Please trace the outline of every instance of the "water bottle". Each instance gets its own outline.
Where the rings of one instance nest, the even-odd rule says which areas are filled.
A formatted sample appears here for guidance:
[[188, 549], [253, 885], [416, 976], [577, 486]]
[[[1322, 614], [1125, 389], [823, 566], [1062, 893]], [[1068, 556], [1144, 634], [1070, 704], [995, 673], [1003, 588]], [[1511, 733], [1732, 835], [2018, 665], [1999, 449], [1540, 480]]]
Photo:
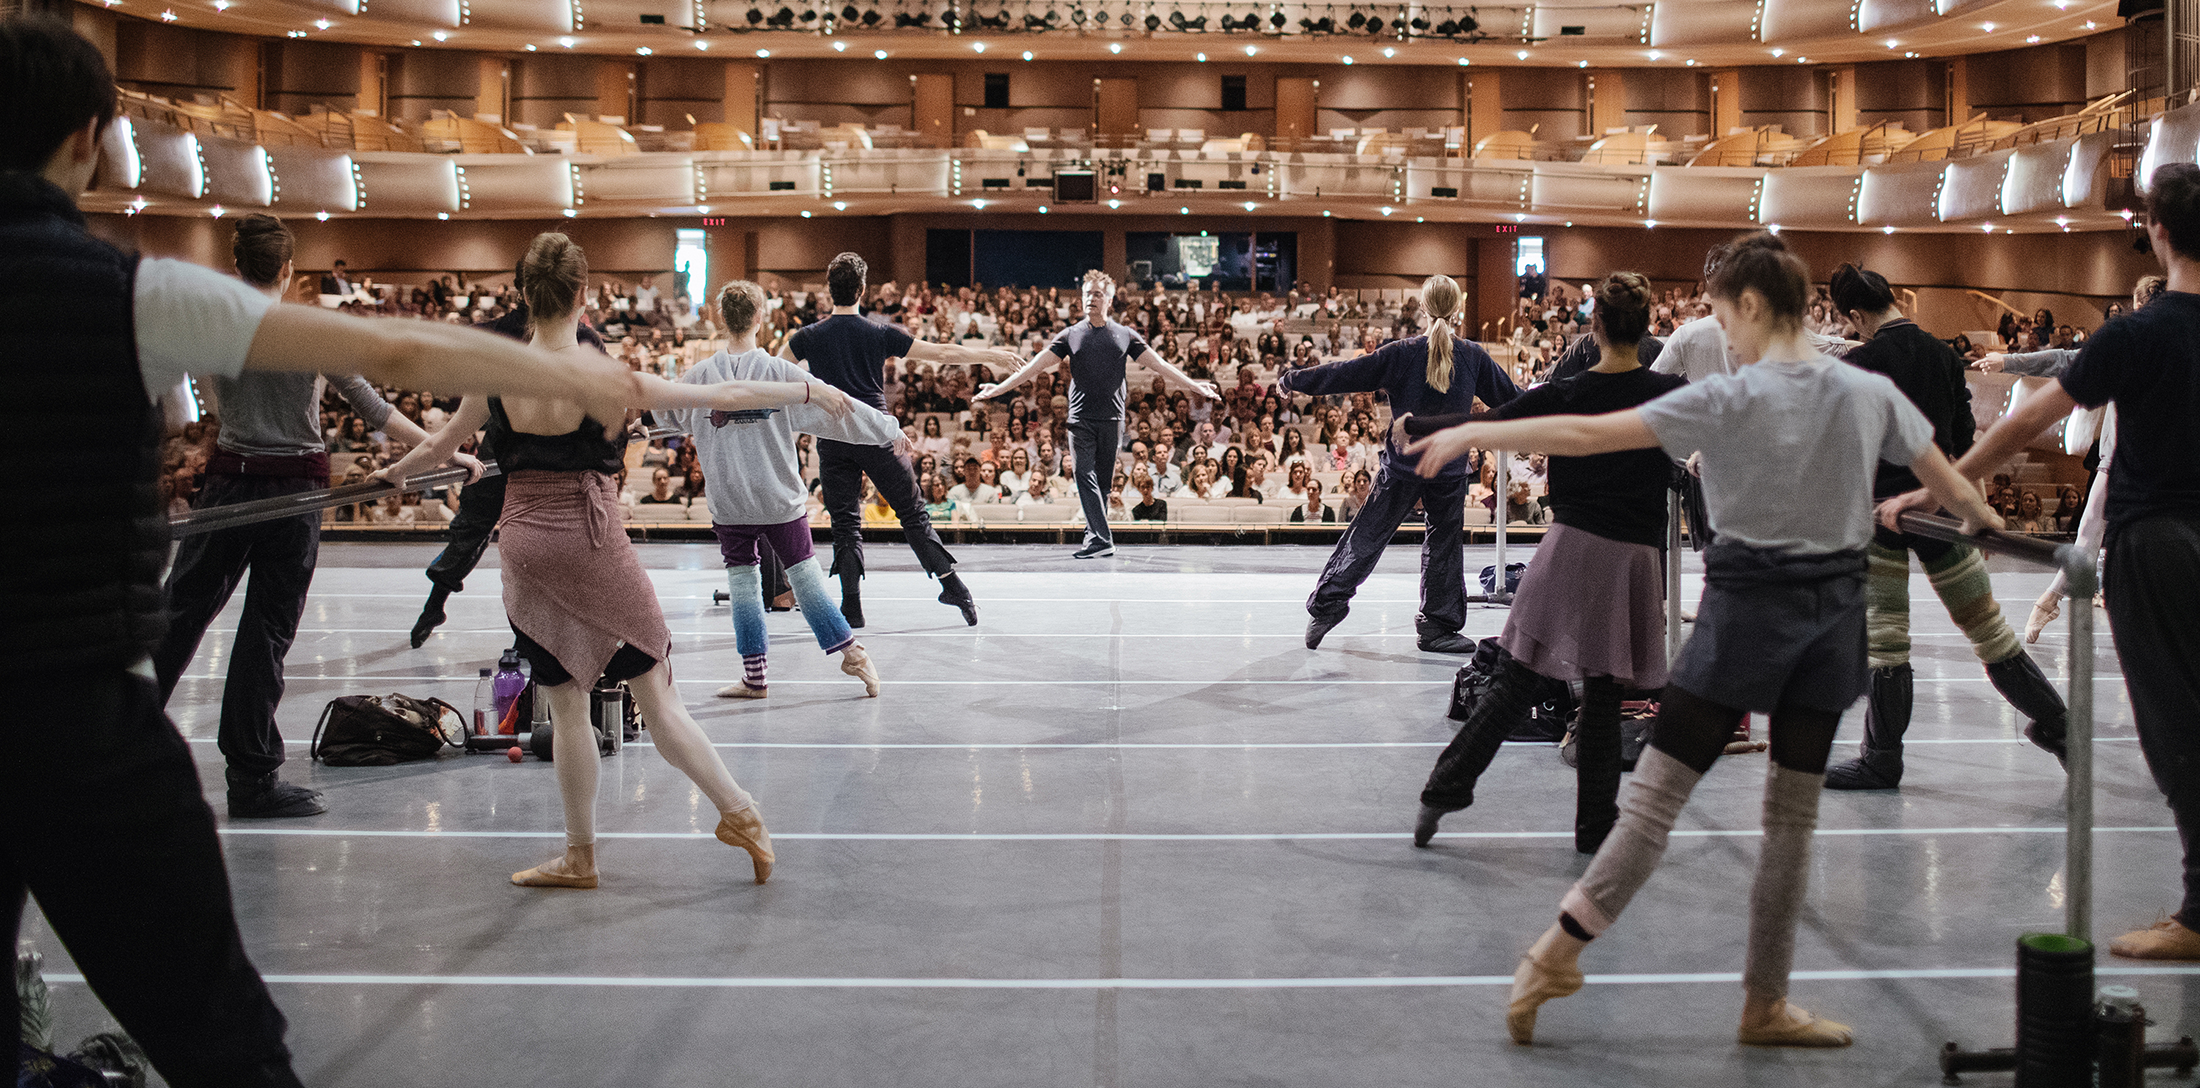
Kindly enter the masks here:
[[527, 679], [520, 669], [520, 659], [516, 649], [507, 649], [500, 658], [493, 682], [494, 701], [498, 724], [497, 731], [508, 736], [518, 733], [518, 724], [514, 716], [517, 701], [527, 685]]
[[492, 669], [487, 666], [479, 669], [479, 677], [474, 691], [471, 734], [477, 737], [486, 737], [495, 732], [495, 722], [501, 719], [496, 713], [493, 690]]

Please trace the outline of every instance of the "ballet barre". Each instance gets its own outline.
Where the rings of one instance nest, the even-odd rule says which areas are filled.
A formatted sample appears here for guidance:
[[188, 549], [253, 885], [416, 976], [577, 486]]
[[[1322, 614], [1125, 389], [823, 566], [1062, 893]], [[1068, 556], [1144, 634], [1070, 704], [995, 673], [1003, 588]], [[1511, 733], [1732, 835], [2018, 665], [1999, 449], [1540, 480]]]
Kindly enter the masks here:
[[[278, 519], [318, 513], [323, 510], [381, 498], [388, 495], [421, 492], [467, 482], [469, 471], [461, 466], [447, 466], [409, 475], [402, 489], [380, 480], [370, 480], [268, 498], [190, 510], [169, 518], [170, 536], [177, 537], [207, 533]], [[649, 441], [686, 433], [678, 428], [661, 426], [640, 432], [633, 440]], [[494, 461], [482, 460], [482, 478], [501, 474]]]
[[2067, 720], [2065, 765], [2068, 779], [2065, 892], [2066, 936], [2090, 942], [2093, 809], [2093, 768], [2095, 623], [2091, 601], [2098, 588], [2097, 558], [2072, 545], [1999, 530], [1966, 535], [1957, 520], [1912, 511], [1901, 514], [1899, 523], [1903, 531], [1927, 538], [1970, 545], [1988, 554], [2007, 557], [2032, 566], [2058, 570], [2065, 575], [2069, 617]]

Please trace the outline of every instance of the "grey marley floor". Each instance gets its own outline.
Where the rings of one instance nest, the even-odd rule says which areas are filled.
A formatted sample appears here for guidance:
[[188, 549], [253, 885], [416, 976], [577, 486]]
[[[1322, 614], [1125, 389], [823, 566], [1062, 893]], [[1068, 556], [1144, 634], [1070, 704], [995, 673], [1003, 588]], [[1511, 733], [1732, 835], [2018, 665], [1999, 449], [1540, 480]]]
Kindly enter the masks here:
[[[709, 696], [740, 673], [714, 547], [644, 546], [676, 643], [676, 674], [700, 721], [767, 814], [781, 857], [771, 884], [753, 887], [744, 858], [709, 837], [716, 815], [646, 744], [605, 761], [599, 813], [605, 886], [593, 893], [520, 890], [504, 877], [553, 853], [561, 827], [551, 765], [474, 756], [387, 769], [318, 769], [303, 747], [322, 703], [337, 694], [399, 691], [469, 704], [477, 670], [508, 643], [492, 553], [438, 635], [416, 652], [403, 639], [421, 601], [426, 545], [325, 545], [280, 717], [293, 754], [285, 773], [329, 793], [330, 813], [310, 820], [226, 825], [225, 844], [248, 945], [289, 1016], [300, 1070], [312, 1086], [741, 1085], [1161, 1086], [1166, 1085], [1927, 1085], [1940, 1043], [2009, 1045], [2013, 937], [2061, 923], [2063, 778], [2051, 758], [2030, 748], [1919, 574], [1912, 583], [1919, 683], [1908, 778], [1901, 793], [1827, 796], [1798, 958], [1797, 1000], [1856, 1026], [1859, 1045], [1826, 1054], [1745, 1050], [1731, 1043], [1763, 755], [1725, 760], [1702, 787], [1660, 874], [1585, 962], [1591, 985], [1545, 1010], [1534, 1049], [1507, 1043], [1500, 1017], [1512, 964], [1586, 863], [1571, 851], [1572, 777], [1550, 748], [1512, 745], [1432, 850], [1408, 840], [1417, 789], [1452, 727], [1441, 714], [1455, 659], [1415, 651], [1416, 549], [1394, 548], [1322, 651], [1302, 648], [1303, 600], [1327, 549], [1137, 547], [1085, 564], [1060, 547], [960, 548], [984, 621], [965, 629], [897, 544], [874, 547], [865, 639], [884, 669], [884, 697], [869, 701], [818, 652], [798, 614], [773, 615], [772, 699], [735, 705]], [[2177, 841], [2141, 760], [2103, 625], [2096, 925], [2110, 935], [2175, 905]], [[211, 632], [171, 705], [219, 809], [221, 760], [212, 743], [234, 607]], [[2197, 1032], [2194, 968], [2138, 969], [2103, 958], [2102, 972], [2137, 985], [2162, 1037]], [[102, 1014], [35, 916], [24, 934], [50, 957], [63, 1031], [89, 1033]], [[2004, 610], [2019, 621], [2045, 576], [2002, 571], [1994, 579]], [[2050, 676], [2061, 676], [2067, 648], [2059, 625], [2035, 649]], [[1468, 633], [1495, 634], [1505, 613], [1481, 610]], [[1860, 708], [1843, 723], [1844, 752], [1860, 730]], [[1692, 555], [1683, 599], [1701, 589]]]

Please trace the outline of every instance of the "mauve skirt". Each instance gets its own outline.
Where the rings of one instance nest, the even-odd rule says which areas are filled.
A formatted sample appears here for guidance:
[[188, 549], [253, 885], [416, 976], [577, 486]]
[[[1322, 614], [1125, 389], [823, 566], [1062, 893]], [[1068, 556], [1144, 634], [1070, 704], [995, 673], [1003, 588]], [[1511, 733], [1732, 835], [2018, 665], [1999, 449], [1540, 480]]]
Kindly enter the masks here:
[[1646, 690], [1664, 687], [1668, 673], [1663, 566], [1658, 548], [1618, 541], [1556, 523], [1547, 530], [1519, 584], [1500, 642], [1507, 652], [1537, 674], [1565, 682], [1606, 675], [1631, 688]]
[[509, 475], [498, 539], [502, 566], [503, 599], [511, 624], [550, 652], [562, 668], [585, 683], [593, 684], [622, 646], [631, 645], [663, 662], [669, 658], [670, 634], [654, 591], [625, 533], [613, 477], [597, 472], [520, 471]]

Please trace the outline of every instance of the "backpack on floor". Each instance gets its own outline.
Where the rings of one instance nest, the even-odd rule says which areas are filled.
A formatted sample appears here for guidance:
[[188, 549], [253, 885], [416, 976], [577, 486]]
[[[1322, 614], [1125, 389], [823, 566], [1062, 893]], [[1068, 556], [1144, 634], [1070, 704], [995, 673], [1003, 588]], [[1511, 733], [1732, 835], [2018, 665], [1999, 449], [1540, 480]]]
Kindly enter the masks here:
[[[1659, 709], [1659, 702], [1654, 697], [1622, 700], [1620, 727], [1620, 764], [1623, 771], [1630, 772], [1634, 769], [1642, 751], [1649, 744]], [[1561, 759], [1570, 767], [1577, 766], [1576, 730], [1579, 723], [1578, 710], [1570, 717], [1560, 749]]]
[[317, 725], [311, 747], [312, 758], [334, 767], [385, 766], [434, 758], [443, 747], [462, 748], [444, 728], [441, 718], [447, 713], [462, 724], [464, 715], [442, 699], [421, 700], [400, 694], [384, 696], [341, 696], [330, 701]]
[[[1504, 592], [1509, 595], [1517, 592], [1519, 584], [1525, 572], [1527, 564], [1523, 563], [1507, 563], [1505, 570], [1505, 585]], [[1485, 596], [1496, 595], [1497, 573], [1495, 565], [1484, 566], [1480, 574], [1479, 581]]]
[[[1511, 657], [1495, 637], [1480, 640], [1473, 655], [1456, 673], [1447, 716], [1456, 721], [1465, 722], [1493, 685], [1498, 672]], [[1545, 697], [1532, 708], [1527, 719], [1514, 729], [1507, 740], [1555, 743], [1564, 734], [1566, 721], [1571, 712], [1571, 700], [1564, 685], [1554, 681], [1546, 681], [1546, 688], [1538, 693]]]

